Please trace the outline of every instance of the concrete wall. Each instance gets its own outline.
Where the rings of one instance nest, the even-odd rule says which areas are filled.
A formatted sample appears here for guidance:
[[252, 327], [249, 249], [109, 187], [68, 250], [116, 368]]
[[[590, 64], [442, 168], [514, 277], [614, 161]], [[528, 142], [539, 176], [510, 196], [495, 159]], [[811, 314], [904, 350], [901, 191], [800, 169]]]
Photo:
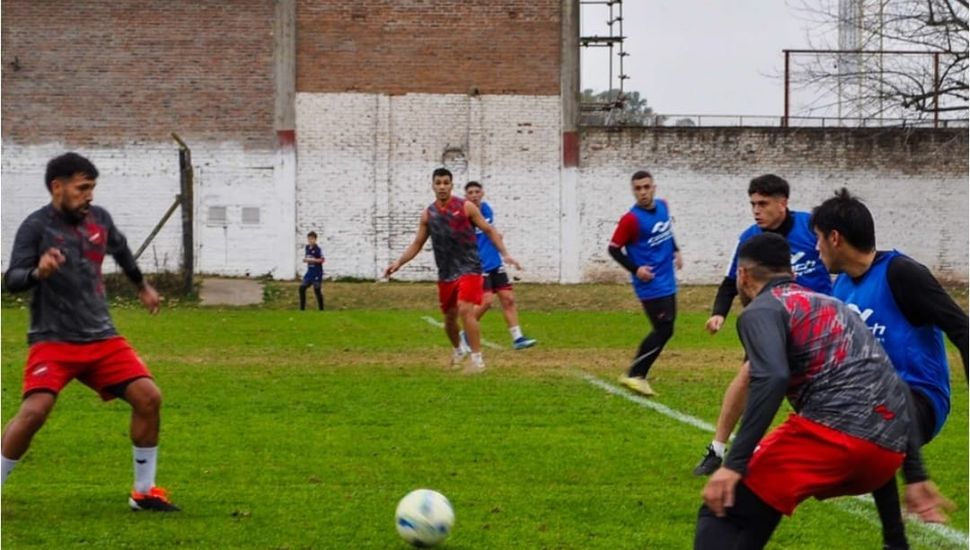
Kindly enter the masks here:
[[723, 276], [739, 233], [752, 223], [746, 190], [751, 177], [771, 172], [786, 178], [792, 186], [791, 209], [808, 210], [830, 196], [835, 189], [845, 186], [866, 201], [875, 218], [878, 248], [896, 248], [915, 257], [941, 276], [966, 280], [968, 276], [968, 143], [966, 131], [753, 128], [586, 129], [583, 133], [580, 175], [580, 208], [584, 279], [615, 279], [618, 270], [604, 249], [619, 216], [634, 203], [627, 187], [631, 173], [640, 168], [652, 171], [658, 184], [658, 196], [669, 199], [675, 219], [675, 232], [686, 262], [680, 277], [685, 282], [715, 282]]

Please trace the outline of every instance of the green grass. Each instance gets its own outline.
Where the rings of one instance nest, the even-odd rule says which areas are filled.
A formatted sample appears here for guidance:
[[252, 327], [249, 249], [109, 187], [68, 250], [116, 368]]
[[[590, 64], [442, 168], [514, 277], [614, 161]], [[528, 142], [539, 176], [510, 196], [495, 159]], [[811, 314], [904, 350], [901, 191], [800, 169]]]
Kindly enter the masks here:
[[[449, 355], [442, 332], [421, 319], [434, 316], [434, 292], [429, 286], [385, 285], [387, 292], [414, 292], [415, 299], [387, 308], [372, 284], [332, 286], [327, 300], [339, 310], [322, 313], [285, 310], [281, 291], [277, 307], [236, 309], [172, 308], [153, 318], [133, 308], [115, 311], [116, 323], [151, 367], [165, 395], [159, 477], [185, 511], [174, 516], [128, 513], [124, 499], [132, 479], [127, 406], [119, 401], [102, 404], [90, 390], [75, 382], [62, 394], [51, 418], [3, 489], [1, 542], [11, 548], [405, 548], [392, 527], [396, 501], [413, 488], [430, 487], [445, 493], [456, 507], [456, 527], [447, 549], [577, 549], [690, 548], [702, 481], [689, 474], [711, 436], [593, 386], [575, 375], [582, 370], [612, 382], [648, 327], [625, 288], [601, 286], [602, 300], [589, 306], [547, 287], [524, 288], [520, 298], [524, 328], [542, 343], [527, 352], [485, 350], [490, 372], [471, 378], [439, 369]], [[731, 326], [712, 338], [701, 331], [709, 294], [683, 304], [674, 339], [655, 369], [659, 402], [713, 424], [721, 394], [742, 356]], [[879, 548], [879, 528], [859, 518], [872, 505], [809, 501], [782, 524], [769, 548]], [[967, 385], [959, 369], [954, 371], [954, 410], [943, 433], [924, 450], [935, 481], [959, 507], [950, 526], [967, 532], [968, 486]], [[17, 410], [24, 357], [27, 311], [12, 306], [2, 310], [2, 410], [5, 422]], [[485, 338], [504, 345], [509, 337], [497, 311], [484, 319]], [[926, 538], [916, 548], [948, 547], [939, 539]], [[627, 305], [614, 313], [599, 305], [613, 300]]]

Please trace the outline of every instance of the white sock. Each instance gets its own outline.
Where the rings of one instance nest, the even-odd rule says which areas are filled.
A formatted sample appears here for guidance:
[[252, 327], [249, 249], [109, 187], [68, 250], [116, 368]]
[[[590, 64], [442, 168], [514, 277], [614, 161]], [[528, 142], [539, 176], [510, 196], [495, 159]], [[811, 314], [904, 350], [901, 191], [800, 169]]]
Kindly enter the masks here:
[[154, 486], [157, 462], [158, 446], [145, 448], [137, 447], [133, 447], [133, 453], [135, 476], [134, 491], [141, 493], [147, 493]]
[[516, 340], [523, 337], [523, 333], [519, 325], [508, 328], [513, 340]]
[[726, 448], [726, 444], [722, 442], [712, 441], [711, 446], [714, 452], [719, 458], [723, 458]]
[[462, 356], [466, 353], [465, 352], [460, 346], [455, 348], [454, 349], [453, 353], [455, 357]]
[[4, 483], [10, 473], [14, 468], [18, 462], [18, 460], [12, 460], [7, 458], [0, 455], [0, 466], [2, 466], [2, 479], [0, 479], [0, 486]]

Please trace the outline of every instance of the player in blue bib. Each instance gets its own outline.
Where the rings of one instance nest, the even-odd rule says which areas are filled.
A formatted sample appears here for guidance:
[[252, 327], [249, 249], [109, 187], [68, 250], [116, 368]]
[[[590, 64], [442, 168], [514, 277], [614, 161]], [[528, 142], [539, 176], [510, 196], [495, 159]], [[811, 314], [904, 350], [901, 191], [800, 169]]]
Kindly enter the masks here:
[[[790, 187], [787, 181], [777, 175], [767, 174], [752, 179], [749, 184], [748, 195], [755, 223], [741, 233], [730, 264], [716, 295], [711, 315], [706, 324], [706, 328], [712, 335], [720, 330], [738, 292], [736, 286], [736, 276], [738, 261], [738, 251], [743, 244], [755, 236], [764, 233], [775, 233], [787, 239], [791, 252], [791, 267], [797, 283], [813, 291], [827, 295], [831, 294], [831, 277], [822, 262], [815, 247], [816, 239], [809, 225], [810, 213], [788, 210]], [[745, 363], [726, 391], [718, 418], [715, 435], [700, 463], [694, 469], [694, 475], [710, 475], [721, 465], [726, 449], [727, 440], [741, 416], [744, 405], [744, 395], [741, 389], [749, 372]]]
[[646, 378], [650, 369], [673, 334], [676, 315], [676, 297], [677, 287], [675, 271], [683, 266], [672, 228], [672, 220], [667, 202], [661, 199], [655, 199], [656, 186], [651, 173], [638, 170], [631, 179], [631, 189], [637, 203], [620, 219], [609, 244], [608, 251], [611, 257], [630, 272], [633, 289], [652, 325], [652, 331], [642, 340], [635, 357], [624, 376], [619, 381], [634, 391], [650, 396], [656, 395]]
[[[516, 350], [526, 349], [535, 345], [537, 341], [524, 335], [520, 326], [513, 288], [499, 251], [485, 233], [476, 227], [475, 231], [484, 280], [482, 304], [476, 309], [476, 316], [480, 320], [490, 308], [493, 294], [498, 295], [512, 341], [512, 347]], [[482, 185], [476, 181], [470, 181], [465, 186], [465, 198], [478, 206], [484, 219], [494, 227], [494, 215], [490, 204], [484, 201], [484, 193]], [[464, 342], [464, 331], [461, 338]]]
[[317, 234], [312, 231], [307, 234], [307, 243], [304, 248], [304, 257], [303, 262], [308, 266], [299, 289], [300, 310], [306, 310], [306, 289], [312, 285], [319, 310], [324, 310], [324, 300], [322, 292], [322, 286], [323, 272], [322, 265], [325, 260], [321, 249], [317, 244]]
[[[814, 209], [811, 221], [822, 260], [830, 272], [838, 274], [832, 293], [859, 314], [882, 346], [900, 377], [909, 386], [915, 406], [916, 422], [922, 444], [926, 444], [938, 434], [950, 411], [950, 376], [943, 334], [954, 344], [961, 354], [965, 375], [968, 369], [968, 316], [955, 302], [925, 266], [894, 250], [876, 251], [873, 217], [867, 207], [844, 188]], [[882, 522], [885, 548], [908, 548], [900, 511], [898, 489], [894, 479], [889, 484], [873, 493]]]

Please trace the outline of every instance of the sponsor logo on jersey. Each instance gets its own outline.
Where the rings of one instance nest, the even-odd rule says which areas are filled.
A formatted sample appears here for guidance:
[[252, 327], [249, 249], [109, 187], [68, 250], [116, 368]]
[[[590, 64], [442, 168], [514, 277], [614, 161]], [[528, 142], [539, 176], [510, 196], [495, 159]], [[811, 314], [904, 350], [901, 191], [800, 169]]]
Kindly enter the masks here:
[[791, 254], [791, 264], [793, 272], [796, 277], [813, 272], [819, 263], [813, 259], [809, 259], [802, 261], [806, 254], [804, 251]]
[[850, 303], [846, 306], [860, 316], [877, 340], [881, 342], [885, 339], [886, 325], [880, 324], [874, 320], [870, 324], [870, 319], [874, 313], [874, 310], [870, 308], [864, 310], [860, 309], [858, 305]]

